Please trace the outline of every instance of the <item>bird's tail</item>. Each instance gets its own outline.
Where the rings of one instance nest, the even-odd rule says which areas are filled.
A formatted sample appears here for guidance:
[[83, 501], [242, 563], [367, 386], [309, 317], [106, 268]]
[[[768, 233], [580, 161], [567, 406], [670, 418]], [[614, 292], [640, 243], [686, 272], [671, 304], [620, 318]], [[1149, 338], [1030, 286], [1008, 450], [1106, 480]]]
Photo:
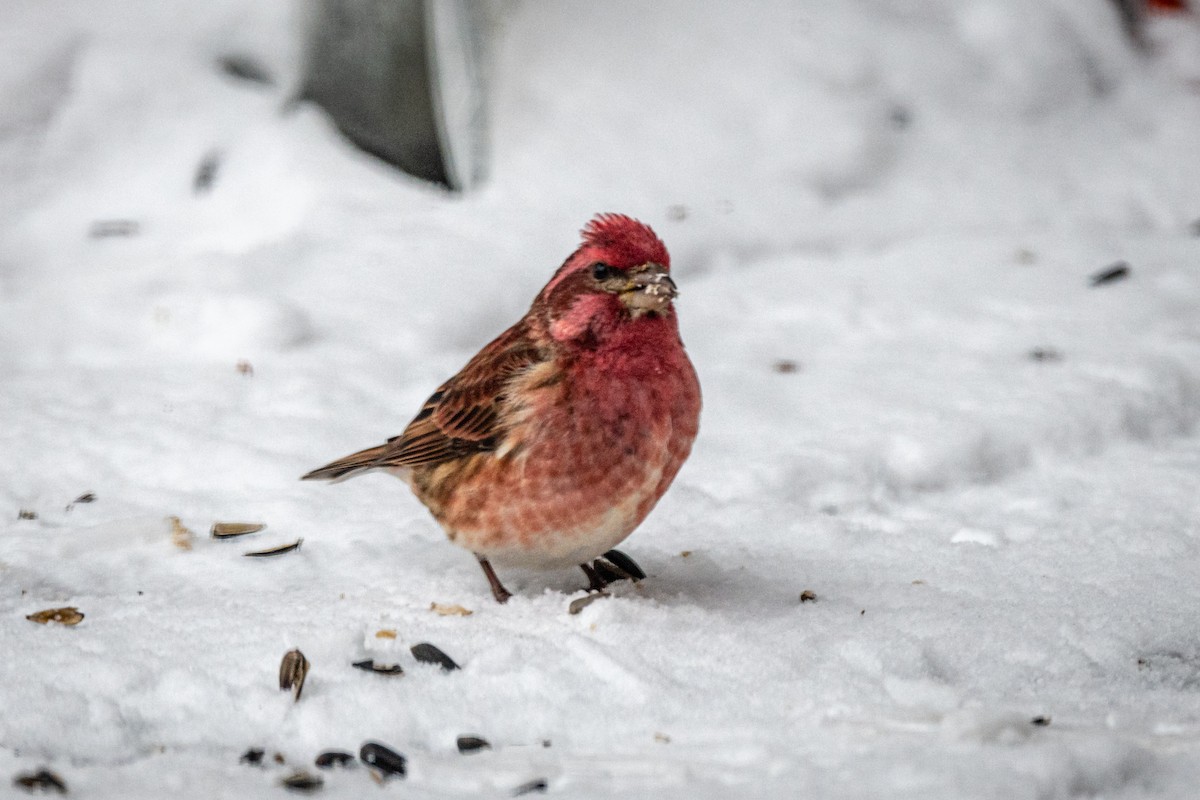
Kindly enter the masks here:
[[322, 467], [313, 470], [302, 476], [300, 480], [327, 480], [338, 482], [372, 470], [382, 466], [380, 462], [389, 445], [383, 444], [347, 456], [334, 461]]

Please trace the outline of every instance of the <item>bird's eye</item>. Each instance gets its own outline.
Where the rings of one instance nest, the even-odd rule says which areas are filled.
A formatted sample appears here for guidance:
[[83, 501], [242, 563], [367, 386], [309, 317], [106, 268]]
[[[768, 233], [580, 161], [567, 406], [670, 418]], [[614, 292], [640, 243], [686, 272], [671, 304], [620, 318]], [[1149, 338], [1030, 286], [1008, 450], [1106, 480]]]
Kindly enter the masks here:
[[601, 263], [595, 263], [591, 269], [593, 279], [597, 281], [606, 281], [612, 274], [612, 268], [605, 264]]

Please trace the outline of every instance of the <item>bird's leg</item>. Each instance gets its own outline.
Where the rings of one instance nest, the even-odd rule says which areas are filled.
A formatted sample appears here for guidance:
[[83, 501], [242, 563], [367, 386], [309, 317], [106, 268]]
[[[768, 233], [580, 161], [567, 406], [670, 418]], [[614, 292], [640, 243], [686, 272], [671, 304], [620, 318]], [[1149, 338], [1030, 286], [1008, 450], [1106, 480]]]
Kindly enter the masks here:
[[486, 558], [476, 555], [480, 565], [489, 583], [490, 587], [497, 602], [503, 605], [513, 595], [504, 587], [498, 578], [494, 570]]
[[589, 580], [589, 586], [587, 590], [601, 592], [607, 587], [608, 583], [592, 565], [584, 563], [579, 565], [580, 567], [587, 576]]

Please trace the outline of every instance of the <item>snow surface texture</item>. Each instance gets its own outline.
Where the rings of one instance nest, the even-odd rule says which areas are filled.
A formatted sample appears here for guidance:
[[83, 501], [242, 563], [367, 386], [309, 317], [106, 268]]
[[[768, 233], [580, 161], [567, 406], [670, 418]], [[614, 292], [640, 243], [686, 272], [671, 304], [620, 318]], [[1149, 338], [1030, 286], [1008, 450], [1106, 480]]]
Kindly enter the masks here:
[[[1146, 53], [1129, 48], [1109, 3], [1093, 0], [853, 0], [824, 4], [510, 3], [497, 7], [493, 178], [482, 192], [459, 198], [407, 179], [348, 147], [317, 108], [288, 103], [298, 81], [303, 13], [285, 1], [190, 3], [6, 0], [0, 9], [0, 796], [18, 792], [11, 777], [49, 766], [78, 798], [279, 798], [281, 778], [322, 751], [378, 739], [409, 756], [409, 777], [376, 787], [362, 767], [328, 774], [321, 796], [503, 797], [538, 777], [554, 797], [1193, 798], [1200, 781], [1200, 242], [1200, 24], [1192, 15], [1153, 21]], [[522, 312], [595, 211], [626, 211], [653, 224], [673, 251], [683, 332], [706, 392], [700, 440], [671, 492], [624, 547], [651, 575], [569, 616], [582, 574], [504, 574], [515, 599], [497, 607], [471, 556], [453, 547], [401, 483], [381, 475], [332, 486], [299, 483], [301, 472], [399, 432], [430, 391]], [[276, 687], [279, 660], [297, 646], [313, 664], [299, 703]], [[215, 66], [228, 54], [256, 59], [274, 82], [238, 81]], [[464, 667], [450, 674], [413, 661], [409, 645], [433, 641]], [[248, 544], [207, 538], [215, 520], [267, 522]], [[27, 613], [74, 605], [87, 616], [77, 627], [32, 624]], [[365, 657], [405, 667], [403, 678], [378, 677], [349, 667]], [[304, 537], [300, 551], [261, 561], [240, 554]], [[466, 757], [453, 746], [458, 734], [484, 735], [494, 749]], [[1123, 259], [1128, 277], [1092, 288], [1088, 277]], [[465, 606], [472, 616], [438, 616], [432, 602]], [[265, 766], [238, 764], [249, 747], [267, 750]], [[168, 516], [196, 533], [185, 550]]]

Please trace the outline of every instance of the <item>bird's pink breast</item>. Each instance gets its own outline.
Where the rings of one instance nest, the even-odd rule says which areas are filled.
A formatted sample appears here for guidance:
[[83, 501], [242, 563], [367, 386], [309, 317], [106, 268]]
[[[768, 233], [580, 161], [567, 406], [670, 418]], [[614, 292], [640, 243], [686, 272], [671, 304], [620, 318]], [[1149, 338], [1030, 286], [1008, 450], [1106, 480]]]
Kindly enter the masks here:
[[517, 563], [529, 566], [556, 567], [583, 563], [614, 547], [639, 525], [668, 487], [690, 451], [698, 426], [700, 399], [697, 379], [676, 334], [660, 347], [587, 354], [564, 366], [563, 378], [524, 393], [524, 406], [513, 416], [517, 420], [496, 454], [479, 455], [477, 464], [465, 470], [447, 498], [439, 518], [456, 543], [499, 563]]

